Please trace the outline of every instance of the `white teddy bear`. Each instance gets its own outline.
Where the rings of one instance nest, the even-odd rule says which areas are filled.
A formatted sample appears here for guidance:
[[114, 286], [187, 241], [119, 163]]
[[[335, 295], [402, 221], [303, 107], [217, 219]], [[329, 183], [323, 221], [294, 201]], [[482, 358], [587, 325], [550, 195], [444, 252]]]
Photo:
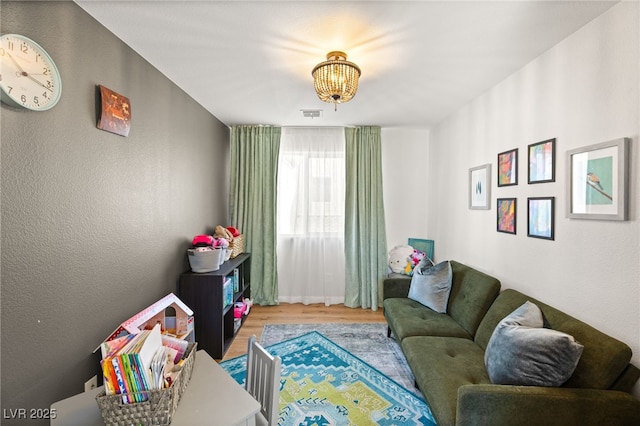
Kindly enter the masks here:
[[389, 253], [389, 267], [391, 272], [408, 275], [410, 274], [410, 271], [406, 271], [407, 266], [412, 255], [414, 251], [413, 247], [406, 245], [400, 245], [394, 247]]

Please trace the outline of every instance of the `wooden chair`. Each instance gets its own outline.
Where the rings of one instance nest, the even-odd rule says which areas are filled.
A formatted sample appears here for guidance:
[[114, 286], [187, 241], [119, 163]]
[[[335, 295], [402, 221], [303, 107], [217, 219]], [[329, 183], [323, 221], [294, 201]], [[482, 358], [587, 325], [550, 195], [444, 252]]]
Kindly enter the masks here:
[[266, 351], [257, 341], [255, 334], [249, 339], [247, 357], [247, 366], [246, 389], [261, 405], [261, 410], [260, 415], [256, 416], [256, 425], [265, 424], [271, 426], [278, 425], [281, 366], [281, 360], [279, 356], [273, 356]]

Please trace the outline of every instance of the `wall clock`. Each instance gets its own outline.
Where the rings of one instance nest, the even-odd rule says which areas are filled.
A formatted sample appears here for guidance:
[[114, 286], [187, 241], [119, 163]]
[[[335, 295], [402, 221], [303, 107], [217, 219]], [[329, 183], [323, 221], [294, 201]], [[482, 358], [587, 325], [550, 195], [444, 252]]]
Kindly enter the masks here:
[[39, 44], [27, 37], [16, 34], [5, 34], [0, 36], [0, 99], [5, 103], [12, 106], [35, 111], [45, 111], [55, 106], [59, 101], [62, 90], [62, 84], [59, 71], [51, 57]]

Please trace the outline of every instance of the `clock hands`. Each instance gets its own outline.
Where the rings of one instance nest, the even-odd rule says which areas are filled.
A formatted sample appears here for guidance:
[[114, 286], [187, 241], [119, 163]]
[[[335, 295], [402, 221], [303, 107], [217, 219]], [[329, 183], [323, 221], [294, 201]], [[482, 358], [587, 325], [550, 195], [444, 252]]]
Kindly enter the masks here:
[[25, 71], [16, 60], [9, 52], [6, 52], [9, 57], [18, 69], [21, 76], [23, 76], [27, 77], [42, 87], [52, 92], [54, 92], [52, 88], [44, 84], [30, 74]]
[[28, 75], [27, 75], [31, 80], [37, 83], [37, 84], [50, 91], [53, 92], [53, 89], [50, 87], [44, 84], [35, 78], [30, 74]]
[[7, 55], [19, 70], [21, 75], [26, 76], [28, 75], [20, 65], [13, 57], [9, 52], [6, 52]]

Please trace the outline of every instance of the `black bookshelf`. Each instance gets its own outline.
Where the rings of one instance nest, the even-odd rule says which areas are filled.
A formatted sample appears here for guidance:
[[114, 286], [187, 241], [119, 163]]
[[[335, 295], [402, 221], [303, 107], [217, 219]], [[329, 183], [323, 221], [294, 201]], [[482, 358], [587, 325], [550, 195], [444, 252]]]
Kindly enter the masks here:
[[[179, 298], [194, 311], [195, 331], [195, 338], [198, 343], [198, 349], [203, 349], [212, 357], [216, 359], [222, 359], [235, 337], [246, 317], [245, 315], [239, 322], [235, 322], [233, 304], [239, 300], [250, 297], [250, 253], [243, 253], [221, 264], [219, 270], [207, 273], [195, 273], [191, 271], [181, 274], [178, 287]], [[233, 295], [233, 302], [225, 307], [223, 285], [227, 277], [233, 277], [237, 269], [238, 290]]]

